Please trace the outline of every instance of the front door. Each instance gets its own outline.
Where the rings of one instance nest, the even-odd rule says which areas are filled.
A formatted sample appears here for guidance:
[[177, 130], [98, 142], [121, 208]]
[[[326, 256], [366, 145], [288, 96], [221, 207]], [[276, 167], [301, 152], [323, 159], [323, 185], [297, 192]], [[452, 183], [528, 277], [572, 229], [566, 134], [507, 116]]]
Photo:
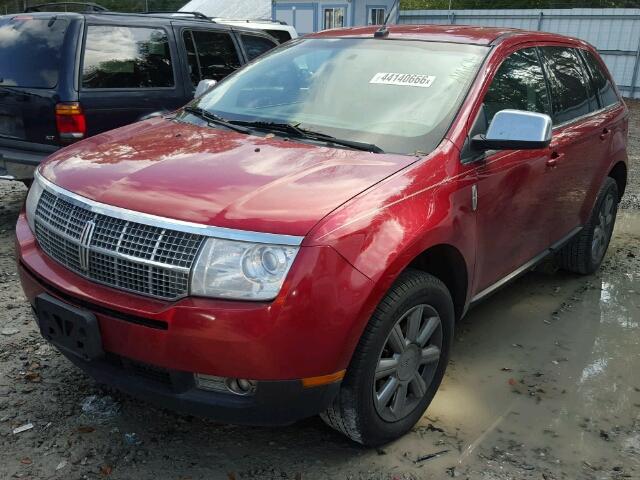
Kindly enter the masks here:
[[[549, 197], [555, 193], [549, 189], [547, 167], [548, 149], [532, 150], [487, 152], [483, 160], [476, 161], [477, 187], [477, 259], [474, 291], [480, 294], [542, 253], [549, 245], [549, 234], [545, 214]], [[506, 58], [497, 71], [483, 100], [483, 112], [487, 125], [499, 110], [512, 109], [550, 113], [550, 107], [545, 79], [537, 52], [533, 47], [516, 51]]]

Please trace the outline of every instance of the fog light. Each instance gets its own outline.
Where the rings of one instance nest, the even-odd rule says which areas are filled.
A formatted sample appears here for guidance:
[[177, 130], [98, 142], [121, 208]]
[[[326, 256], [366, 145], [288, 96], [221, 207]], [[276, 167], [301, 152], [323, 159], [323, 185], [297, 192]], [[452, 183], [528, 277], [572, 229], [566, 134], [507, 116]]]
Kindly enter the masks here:
[[251, 395], [255, 392], [256, 382], [251, 380], [242, 379], [228, 378], [226, 382], [227, 388], [233, 393], [240, 395]]
[[194, 376], [197, 388], [204, 390], [226, 393], [231, 393], [244, 396], [251, 395], [255, 393], [257, 382], [252, 380], [222, 377], [195, 373]]

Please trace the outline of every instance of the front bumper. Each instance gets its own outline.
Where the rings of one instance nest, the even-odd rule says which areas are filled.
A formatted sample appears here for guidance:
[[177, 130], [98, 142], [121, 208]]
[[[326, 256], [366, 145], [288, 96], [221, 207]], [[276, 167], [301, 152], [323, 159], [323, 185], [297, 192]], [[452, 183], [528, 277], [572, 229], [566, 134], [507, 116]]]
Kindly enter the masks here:
[[340, 382], [305, 389], [299, 380], [258, 382], [254, 396], [244, 396], [196, 389], [193, 375], [188, 373], [161, 369], [110, 354], [100, 360], [85, 361], [73, 355], [62, 352], [69, 360], [96, 380], [160, 407], [229, 423], [266, 426], [287, 425], [304, 418], [318, 414], [329, 406], [339, 389]]
[[[173, 303], [132, 294], [96, 284], [73, 273], [46, 256], [38, 246], [22, 213], [18, 220], [16, 234], [19, 274], [27, 297], [33, 305], [36, 296], [46, 293], [68, 304], [92, 312], [97, 318], [107, 360], [85, 362], [73, 357], [74, 363], [99, 380], [168, 407], [238, 423], [288, 423], [319, 412], [328, 405], [338, 388], [338, 383], [304, 389], [301, 379], [329, 375], [347, 368], [350, 358], [373, 307], [366, 304], [374, 285], [369, 279], [356, 270], [330, 247], [303, 247], [278, 298], [272, 302], [241, 302], [189, 297]], [[259, 387], [254, 398], [199, 391], [192, 382], [183, 381], [195, 373], [256, 380]], [[178, 390], [173, 383], [157, 385], [131, 375], [121, 362], [140, 364], [169, 373], [171, 378], [182, 378]]]

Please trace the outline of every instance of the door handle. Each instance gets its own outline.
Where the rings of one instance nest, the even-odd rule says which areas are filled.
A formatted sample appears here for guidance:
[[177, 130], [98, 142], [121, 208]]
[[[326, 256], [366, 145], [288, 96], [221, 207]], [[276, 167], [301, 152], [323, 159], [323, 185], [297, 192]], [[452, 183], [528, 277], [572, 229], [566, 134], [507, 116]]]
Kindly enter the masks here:
[[564, 153], [558, 153], [557, 151], [553, 151], [550, 156], [550, 157], [546, 162], [546, 166], [550, 168], [554, 168], [557, 166], [558, 160], [562, 158], [564, 155]]
[[603, 128], [602, 132], [599, 137], [601, 140], [605, 140], [608, 136], [610, 133], [610, 131], [607, 127]]

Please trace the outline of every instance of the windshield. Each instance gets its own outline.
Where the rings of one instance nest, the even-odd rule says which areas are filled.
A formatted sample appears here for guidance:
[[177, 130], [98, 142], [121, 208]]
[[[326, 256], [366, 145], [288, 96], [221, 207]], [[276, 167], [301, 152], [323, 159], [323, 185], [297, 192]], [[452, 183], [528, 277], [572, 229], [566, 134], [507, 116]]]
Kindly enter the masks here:
[[51, 88], [57, 86], [63, 39], [69, 23], [65, 20], [53, 18], [35, 18], [28, 16], [18, 16], [11, 18], [0, 18], [0, 86], [15, 86], [37, 88]]
[[230, 121], [283, 123], [342, 139], [375, 145], [386, 152], [407, 154], [428, 153], [436, 147], [446, 132], [467, 90], [488, 50], [482, 46], [434, 42], [367, 39], [303, 39], [277, 49], [227, 79], [192, 105]]

